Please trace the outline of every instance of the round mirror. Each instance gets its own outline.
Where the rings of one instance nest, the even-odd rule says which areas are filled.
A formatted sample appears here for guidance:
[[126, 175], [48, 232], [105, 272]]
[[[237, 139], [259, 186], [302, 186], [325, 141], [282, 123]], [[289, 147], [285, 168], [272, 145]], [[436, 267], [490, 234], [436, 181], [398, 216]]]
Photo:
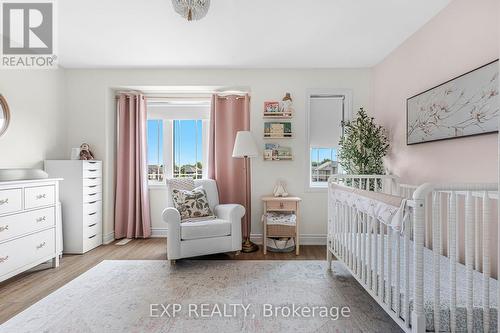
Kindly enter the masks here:
[[6, 131], [9, 124], [10, 118], [10, 111], [6, 100], [1, 94], [0, 97], [0, 136], [2, 136]]

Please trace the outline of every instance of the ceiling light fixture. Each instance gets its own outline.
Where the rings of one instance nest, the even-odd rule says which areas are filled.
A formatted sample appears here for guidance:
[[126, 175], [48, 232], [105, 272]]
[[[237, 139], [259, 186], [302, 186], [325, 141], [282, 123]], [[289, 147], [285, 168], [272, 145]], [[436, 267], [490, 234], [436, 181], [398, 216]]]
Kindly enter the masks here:
[[206, 16], [210, 6], [210, 0], [172, 0], [172, 4], [176, 12], [183, 17], [189, 21], [195, 20], [199, 20]]

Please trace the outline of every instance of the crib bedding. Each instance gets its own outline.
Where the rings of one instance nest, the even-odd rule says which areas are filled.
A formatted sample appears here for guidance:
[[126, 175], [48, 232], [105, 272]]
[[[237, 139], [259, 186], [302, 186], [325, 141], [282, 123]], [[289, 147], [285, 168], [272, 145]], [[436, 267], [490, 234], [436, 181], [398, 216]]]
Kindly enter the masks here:
[[[427, 331], [435, 331], [434, 326], [434, 253], [425, 247], [424, 252], [424, 308], [426, 320], [426, 327]], [[450, 259], [444, 256], [439, 256], [440, 282], [440, 331], [450, 331]], [[456, 312], [456, 328], [458, 332], [463, 332], [467, 331], [467, 319], [466, 302], [467, 298], [466, 269], [465, 265], [458, 263], [456, 266], [457, 301]], [[473, 277], [474, 292], [473, 299], [474, 308], [473, 313], [473, 322], [474, 332], [483, 332], [483, 274], [474, 270]], [[489, 281], [490, 295], [489, 299], [490, 305], [490, 332], [497, 332], [497, 297], [498, 283], [496, 279], [490, 278]], [[401, 237], [400, 244], [401, 251], [400, 276], [400, 309], [403, 309], [405, 288], [403, 240]], [[397, 297], [396, 292], [395, 270], [396, 262], [396, 251], [394, 237], [392, 243], [392, 289], [392, 308], [395, 309]], [[409, 307], [411, 312], [413, 305], [413, 242], [409, 241], [410, 259], [410, 298]], [[372, 237], [372, 263], [374, 263], [375, 257], [375, 241], [378, 238]], [[388, 272], [388, 268], [387, 254], [384, 258], [385, 281], [387, 281]], [[387, 253], [388, 240], [386, 235], [384, 238], [384, 251]], [[376, 245], [380, 246], [378, 240]], [[401, 317], [405, 316], [402, 312]], [[380, 252], [378, 255], [380, 261]]]
[[402, 230], [405, 219], [404, 220], [406, 210], [407, 210], [405, 198], [378, 192], [369, 191], [336, 184], [330, 184], [330, 200], [333, 202], [339, 202], [355, 208], [360, 212], [369, 214], [376, 217], [381, 222], [392, 227], [396, 230]]

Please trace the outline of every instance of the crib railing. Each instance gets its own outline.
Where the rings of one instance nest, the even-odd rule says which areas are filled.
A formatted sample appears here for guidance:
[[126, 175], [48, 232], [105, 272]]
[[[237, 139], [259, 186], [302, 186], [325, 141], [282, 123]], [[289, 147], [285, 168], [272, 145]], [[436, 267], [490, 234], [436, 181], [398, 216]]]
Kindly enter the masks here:
[[[490, 299], [491, 257], [493, 253], [491, 239], [493, 235], [498, 240], [499, 228], [492, 222], [491, 199], [497, 196], [498, 184], [424, 184], [417, 189], [413, 195], [414, 211], [414, 261], [415, 265], [414, 288], [414, 307], [412, 321], [415, 325], [414, 332], [425, 332], [424, 302], [423, 293], [424, 288], [433, 288], [434, 326], [436, 331], [440, 331], [440, 292], [441, 288], [440, 274], [441, 270], [440, 259], [442, 255], [447, 255], [449, 259], [449, 273], [450, 295], [449, 299], [450, 327], [452, 332], [456, 332], [457, 312], [457, 293], [462, 291], [457, 289], [457, 264], [463, 262], [466, 268], [466, 309], [467, 331], [471, 332], [479, 330], [473, 324], [474, 305], [482, 310], [482, 329], [485, 333], [490, 331]], [[427, 225], [431, 225], [434, 279], [432, 286], [425, 286], [423, 276], [425, 267], [423, 263], [425, 234], [429, 234], [425, 229]], [[474, 271], [481, 273], [482, 277], [482, 291], [474, 287]], [[473, 304], [475, 292], [482, 293], [483, 305]], [[429, 209], [432, 213], [430, 223], [425, 222], [428, 217]], [[464, 262], [458, 255], [461, 251], [465, 252]], [[463, 219], [463, 237], [458, 237], [462, 233], [460, 228]], [[497, 267], [500, 265], [497, 246]], [[497, 331], [500, 331], [500, 321], [497, 320]], [[446, 248], [442, 245], [446, 240]], [[426, 209], [430, 202], [431, 207]], [[500, 295], [495, 296], [500, 300]], [[446, 233], [442, 231], [446, 228]]]
[[329, 177], [329, 183], [333, 182], [342, 185], [360, 189], [391, 194], [398, 194], [398, 186], [397, 182], [399, 178], [393, 175], [354, 175], [340, 174], [336, 174]]
[[[440, 307], [441, 303], [441, 275], [440, 257], [446, 255], [449, 259], [449, 272], [450, 296], [448, 301], [450, 318], [450, 328], [452, 332], [457, 331], [457, 291], [457, 274], [457, 265], [464, 262], [466, 269], [467, 331], [473, 332], [473, 294], [480, 291], [483, 295], [482, 313], [483, 317], [483, 331], [488, 333], [490, 322], [490, 298], [489, 283], [491, 275], [492, 253], [492, 239], [498, 239], [498, 229], [493, 229], [490, 199], [498, 192], [498, 184], [469, 184], [439, 185], [425, 184], [416, 188], [409, 185], [391, 187], [391, 191], [387, 191], [387, 180], [396, 181], [394, 176], [343, 176], [335, 175], [329, 181], [353, 187], [389, 193], [396, 193], [403, 197], [414, 196], [407, 203], [411, 218], [401, 233], [386, 225], [373, 216], [343, 202], [335, 202], [329, 198], [328, 250], [346, 265], [348, 269], [367, 291], [406, 332], [426, 332], [426, 323], [424, 309], [424, 288], [433, 291], [434, 327], [437, 332], [441, 329]], [[424, 247], [432, 251], [433, 265], [433, 284], [424, 286]], [[474, 289], [473, 278], [474, 271], [482, 273], [482, 290]], [[462, 220], [464, 225], [464, 235], [460, 231]], [[413, 276], [410, 276], [410, 265], [412, 265]], [[465, 252], [465, 258], [461, 258], [460, 252]], [[499, 256], [495, 256], [500, 268]], [[426, 238], [430, 238], [426, 244]]]

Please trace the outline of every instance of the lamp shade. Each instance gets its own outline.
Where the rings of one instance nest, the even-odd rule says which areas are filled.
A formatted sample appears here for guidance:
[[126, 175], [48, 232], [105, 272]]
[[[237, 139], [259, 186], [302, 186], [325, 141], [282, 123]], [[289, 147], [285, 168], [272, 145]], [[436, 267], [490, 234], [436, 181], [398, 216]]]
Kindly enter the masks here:
[[232, 157], [240, 158], [247, 157], [258, 157], [258, 150], [254, 139], [250, 131], [238, 131], [237, 134], [234, 146], [233, 151]]

